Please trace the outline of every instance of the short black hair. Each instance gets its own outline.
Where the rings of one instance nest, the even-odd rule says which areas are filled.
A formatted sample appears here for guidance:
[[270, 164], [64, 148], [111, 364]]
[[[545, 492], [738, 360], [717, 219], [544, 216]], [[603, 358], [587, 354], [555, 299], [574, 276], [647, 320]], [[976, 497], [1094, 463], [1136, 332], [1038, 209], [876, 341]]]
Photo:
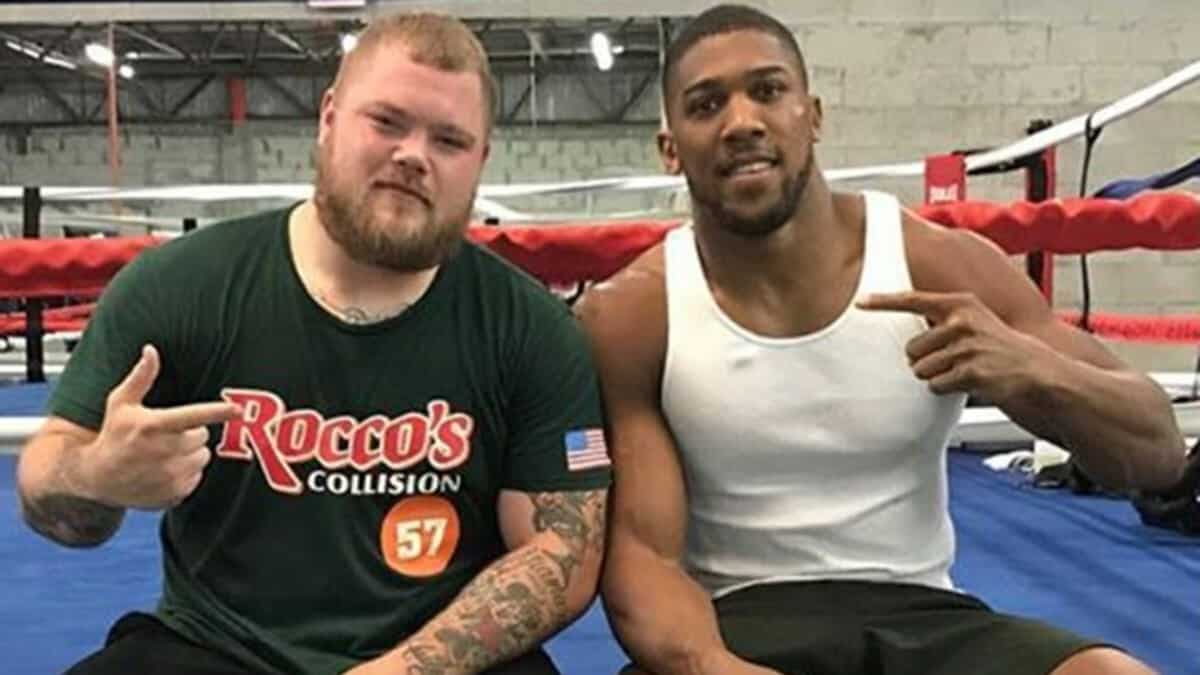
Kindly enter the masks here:
[[743, 30], [759, 31], [775, 37], [796, 57], [803, 84], [807, 87], [808, 83], [805, 61], [794, 35], [788, 28], [775, 18], [753, 7], [731, 4], [721, 4], [708, 9], [689, 22], [670, 44], [665, 55], [661, 77], [661, 91], [665, 103], [669, 84], [678, 63], [691, 48], [705, 38]]

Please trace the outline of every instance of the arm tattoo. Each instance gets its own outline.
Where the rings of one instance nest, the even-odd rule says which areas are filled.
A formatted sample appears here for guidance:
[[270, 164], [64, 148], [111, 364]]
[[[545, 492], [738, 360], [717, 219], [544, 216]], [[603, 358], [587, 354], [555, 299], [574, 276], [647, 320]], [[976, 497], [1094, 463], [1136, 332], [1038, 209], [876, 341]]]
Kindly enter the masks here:
[[529, 495], [534, 505], [533, 526], [539, 532], [549, 530], [558, 535], [567, 545], [568, 551], [564, 554], [548, 553], [560, 569], [564, 585], [569, 585], [573, 571], [579, 566], [582, 557], [586, 552], [602, 550], [605, 519], [605, 506], [604, 491], [585, 491], [581, 492], [561, 492], [537, 493]]
[[537, 531], [551, 530], [569, 543], [582, 549], [599, 549], [603, 541], [605, 497], [605, 490], [588, 491], [536, 493], [529, 495], [535, 507], [533, 525]]
[[449, 615], [438, 618], [405, 645], [402, 652], [409, 665], [408, 675], [448, 675], [452, 673], [472, 672], [504, 662], [528, 651], [560, 627], [569, 618], [568, 593], [575, 571], [583, 564], [583, 558], [589, 549], [600, 550], [603, 542], [605, 490], [584, 492], [539, 493], [529, 495], [534, 505], [533, 525], [537, 532], [550, 531], [560, 536], [562, 547], [557, 551], [541, 546], [519, 548], [495, 563], [469, 583], [450, 608]]
[[453, 663], [446, 653], [437, 648], [419, 644], [414, 644], [404, 648], [403, 653], [408, 665], [405, 675], [446, 675], [453, 672]]
[[34, 501], [21, 498], [21, 506], [25, 520], [34, 531], [58, 543], [72, 547], [91, 547], [101, 544], [113, 535], [123, 520], [124, 510], [66, 494], [49, 494]]
[[509, 660], [529, 650], [561, 625], [567, 616], [566, 589], [556, 568], [544, 551], [537, 548], [523, 548], [514, 552], [483, 572], [470, 583], [453, 603], [450, 615], [436, 619], [430, 626], [433, 636], [416, 635], [404, 648], [403, 653], [409, 664], [408, 675], [446, 675], [477, 671]]

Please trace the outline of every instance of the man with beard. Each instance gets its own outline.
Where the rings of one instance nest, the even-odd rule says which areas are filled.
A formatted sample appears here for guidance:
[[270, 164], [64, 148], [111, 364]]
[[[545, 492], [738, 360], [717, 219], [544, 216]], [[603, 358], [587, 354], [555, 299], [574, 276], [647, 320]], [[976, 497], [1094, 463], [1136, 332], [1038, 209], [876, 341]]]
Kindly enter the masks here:
[[687, 176], [695, 220], [586, 297], [578, 308], [590, 334], [600, 375], [614, 465], [610, 531], [602, 591], [614, 630], [640, 673], [787, 673], [900, 675], [1146, 673], [1148, 669], [1120, 651], [1035, 621], [995, 613], [951, 584], [953, 533], [947, 510], [945, 446], [968, 393], [985, 397], [1034, 434], [1060, 439], [1104, 485], [1169, 486], [1179, 474], [1185, 453], [1166, 395], [1153, 382], [1127, 368], [1090, 337], [1057, 321], [1035, 289], [995, 246], [970, 233], [936, 227], [903, 210], [889, 194], [830, 192], [813, 154], [823, 128], [820, 100], [810, 94], [803, 59], [791, 33], [775, 20], [747, 7], [723, 6], [706, 11], [682, 31], [668, 50], [662, 75], [666, 123], [658, 143], [668, 170]]
[[292, 208], [210, 226], [141, 255], [112, 281], [52, 397], [49, 418], [19, 458], [19, 489], [25, 518], [35, 530], [70, 547], [95, 547], [114, 535], [126, 509], [165, 509], [161, 530], [165, 588], [156, 612], [127, 614], [112, 627], [105, 647], [74, 666], [70, 673], [556, 673], [540, 643], [584, 611], [594, 594], [602, 548], [608, 468], [595, 377], [585, 339], [566, 305], [532, 279], [462, 239], [488, 148], [494, 97], [486, 54], [466, 26], [446, 16], [415, 14], [380, 19], [362, 35], [321, 104], [315, 198]]

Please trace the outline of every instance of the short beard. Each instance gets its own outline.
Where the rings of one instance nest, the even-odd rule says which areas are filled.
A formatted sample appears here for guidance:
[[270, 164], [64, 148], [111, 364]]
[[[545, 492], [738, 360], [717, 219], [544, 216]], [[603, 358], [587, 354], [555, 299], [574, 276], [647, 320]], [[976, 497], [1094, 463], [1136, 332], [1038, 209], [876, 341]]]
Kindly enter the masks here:
[[[370, 193], [364, 191], [361, 198], [356, 199], [353, 190], [342, 188], [330, 169], [328, 155], [322, 152], [317, 161], [314, 201], [319, 219], [328, 236], [342, 248], [348, 256], [358, 262], [401, 272], [414, 272], [433, 268], [452, 257], [460, 246], [469, 221], [470, 205], [474, 203], [474, 194], [463, 212], [443, 223], [434, 223], [430, 217], [424, 225], [409, 231], [396, 232], [373, 219], [371, 207], [367, 202]], [[331, 146], [325, 152], [332, 152]]]
[[[795, 175], [785, 178], [781, 187], [781, 197], [763, 212], [752, 217], [743, 217], [725, 208], [720, 199], [706, 199], [694, 197], [695, 201], [712, 215], [716, 224], [723, 229], [736, 235], [751, 239], [764, 237], [774, 232], [784, 225], [795, 213], [808, 185], [814, 165], [814, 155], [810, 153], [805, 163]], [[700, 195], [692, 180], [688, 178], [689, 189], [692, 195]]]

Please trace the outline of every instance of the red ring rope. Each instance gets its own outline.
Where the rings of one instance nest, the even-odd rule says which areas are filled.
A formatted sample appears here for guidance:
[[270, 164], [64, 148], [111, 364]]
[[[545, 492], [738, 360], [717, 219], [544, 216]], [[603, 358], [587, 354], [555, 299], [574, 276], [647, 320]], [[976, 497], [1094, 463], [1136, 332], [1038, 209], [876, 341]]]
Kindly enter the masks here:
[[[1066, 254], [1143, 248], [1158, 250], [1188, 250], [1200, 248], [1200, 199], [1184, 193], [1146, 193], [1125, 201], [1070, 199], [1033, 203], [956, 202], [916, 207], [915, 213], [945, 226], [971, 229], [990, 239], [1012, 255], [1037, 250]], [[640, 221], [636, 222], [497, 227], [471, 226], [469, 238], [485, 245], [547, 283], [568, 284], [607, 278], [659, 241], [681, 221]], [[144, 249], [160, 242], [151, 236], [99, 239], [0, 239], [0, 299], [67, 296], [95, 297], [117, 271]], [[1118, 339], [1186, 344], [1200, 343], [1200, 316], [1152, 317], [1097, 314], [1089, 318], [1097, 334]], [[73, 307], [71, 312], [51, 310], [44, 318], [48, 330], [78, 330], [87, 318]], [[23, 330], [23, 314], [0, 315], [0, 334], [10, 334]]]

